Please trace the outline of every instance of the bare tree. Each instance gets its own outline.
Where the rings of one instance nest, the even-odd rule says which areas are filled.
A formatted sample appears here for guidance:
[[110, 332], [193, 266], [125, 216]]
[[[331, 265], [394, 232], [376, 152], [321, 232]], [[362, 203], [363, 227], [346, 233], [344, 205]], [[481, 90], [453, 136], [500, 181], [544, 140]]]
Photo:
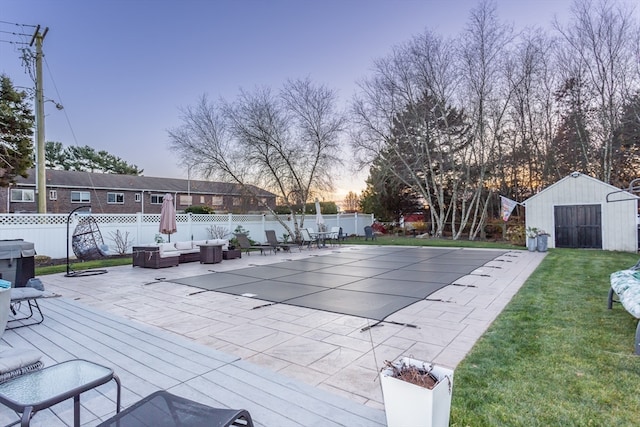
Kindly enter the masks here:
[[504, 125], [506, 129], [506, 144], [499, 146], [499, 163], [501, 167], [496, 169], [496, 175], [499, 179], [501, 193], [517, 200], [523, 200], [532, 195], [532, 191], [548, 181], [546, 177], [552, 175], [554, 162], [548, 155], [552, 150], [549, 143], [552, 139], [557, 123], [553, 93], [557, 84], [557, 78], [553, 67], [552, 56], [547, 53], [553, 50], [554, 42], [538, 28], [523, 33], [507, 63], [506, 72], [511, 96]]
[[343, 202], [344, 204], [342, 211], [353, 212], [357, 212], [359, 209], [360, 203], [360, 199], [358, 195], [352, 191], [350, 191], [346, 196]]
[[373, 77], [360, 83], [360, 92], [354, 100], [352, 109], [355, 126], [352, 136], [352, 146], [361, 165], [377, 164], [386, 168], [388, 173], [425, 200], [430, 207], [432, 232], [436, 236], [442, 235], [446, 218], [450, 210], [446, 197], [446, 189], [455, 173], [456, 162], [454, 157], [464, 143], [464, 131], [459, 112], [451, 107], [456, 84], [455, 61], [451, 54], [454, 50], [450, 41], [446, 41], [429, 31], [402, 46], [396, 47], [388, 57], [376, 61]]
[[634, 23], [632, 10], [616, 4], [609, 0], [601, 0], [597, 2], [590, 0], [577, 0], [572, 4], [573, 22], [566, 28], [556, 21], [555, 26], [566, 44], [565, 56], [579, 71], [583, 72], [582, 76], [592, 95], [593, 108], [597, 111], [597, 119], [589, 123], [589, 133], [595, 140], [599, 152], [597, 157], [601, 162], [601, 180], [610, 183], [613, 166], [614, 144], [614, 133], [621, 123], [620, 118], [625, 102], [629, 99], [631, 86], [638, 84], [637, 64], [638, 40], [638, 26]]
[[[473, 141], [463, 159], [465, 163], [465, 175], [460, 180], [460, 184], [454, 190], [452, 202], [457, 204], [457, 208], [452, 209], [453, 215], [451, 219], [454, 235], [461, 233], [468, 223], [470, 229], [469, 234], [470, 239], [474, 239], [481, 230], [486, 219], [488, 205], [491, 195], [489, 188], [491, 180], [500, 164], [498, 154], [502, 152], [506, 137], [504, 125], [507, 107], [512, 94], [506, 78], [506, 64], [511, 52], [507, 49], [512, 40], [511, 28], [499, 22], [497, 15], [495, 3], [483, 0], [471, 13], [461, 44], [461, 63], [463, 104], [470, 118], [473, 129]], [[456, 212], [460, 212], [460, 227], [456, 229]]]
[[295, 232], [267, 205], [263, 204], [281, 223], [290, 235], [299, 235], [298, 229], [304, 223], [304, 212], [295, 212], [294, 205], [305, 205], [316, 192], [331, 190], [333, 182], [333, 170], [341, 163], [338, 154], [338, 138], [343, 129], [344, 117], [336, 109], [336, 93], [323, 86], [316, 86], [308, 79], [287, 82], [279, 93], [275, 95], [269, 88], [257, 89], [252, 92], [242, 91], [234, 103], [221, 102], [217, 105], [211, 104], [204, 95], [195, 107], [183, 109], [182, 126], [169, 131], [171, 146], [187, 164], [195, 165], [196, 170], [207, 177], [216, 177], [238, 183], [250, 194], [261, 202], [261, 188], [272, 192], [278, 196], [281, 203], [289, 207], [294, 220]]

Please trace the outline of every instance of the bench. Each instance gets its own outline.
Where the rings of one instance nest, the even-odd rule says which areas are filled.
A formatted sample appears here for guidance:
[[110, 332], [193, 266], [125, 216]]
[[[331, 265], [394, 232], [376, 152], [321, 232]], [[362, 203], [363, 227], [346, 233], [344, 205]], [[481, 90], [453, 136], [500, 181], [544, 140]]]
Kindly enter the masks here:
[[[619, 302], [633, 316], [637, 319], [640, 319], [640, 262], [630, 269], [615, 272], [610, 275], [611, 287], [608, 296], [608, 309], [612, 309], [613, 302]], [[634, 351], [636, 355], [640, 355], [640, 323], [639, 321], [636, 331], [634, 345]], [[614, 292], [618, 296], [618, 300], [613, 299]]]

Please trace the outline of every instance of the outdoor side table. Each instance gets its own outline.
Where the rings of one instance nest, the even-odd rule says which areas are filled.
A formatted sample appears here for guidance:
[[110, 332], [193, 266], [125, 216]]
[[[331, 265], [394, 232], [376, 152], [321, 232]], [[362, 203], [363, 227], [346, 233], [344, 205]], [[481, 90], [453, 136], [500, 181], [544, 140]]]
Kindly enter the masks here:
[[227, 251], [223, 251], [223, 259], [225, 260], [229, 260], [239, 258], [241, 258], [241, 250], [233, 249], [228, 249]]
[[70, 398], [74, 398], [74, 427], [80, 427], [80, 394], [113, 380], [117, 383], [117, 393], [116, 412], [120, 412], [121, 392], [120, 380], [110, 368], [84, 360], [76, 359], [50, 366], [38, 371], [30, 372], [0, 384], [0, 403], [23, 415], [19, 424], [23, 427], [29, 426], [30, 421], [34, 414]]
[[246, 410], [240, 410], [220, 408], [215, 408], [178, 396], [172, 394], [166, 391], [157, 391], [100, 424], [96, 427], [201, 427], [205, 426], [210, 427], [242, 426], [253, 427], [252, 417]]
[[205, 264], [220, 263], [222, 260], [222, 245], [208, 244], [199, 245], [200, 249], [200, 262]]

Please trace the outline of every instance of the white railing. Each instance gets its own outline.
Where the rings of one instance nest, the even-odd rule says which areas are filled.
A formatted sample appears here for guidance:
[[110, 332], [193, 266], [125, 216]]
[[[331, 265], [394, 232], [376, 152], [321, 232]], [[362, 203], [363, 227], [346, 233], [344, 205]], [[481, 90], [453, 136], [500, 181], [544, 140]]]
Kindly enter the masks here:
[[[68, 214], [0, 214], [0, 240], [11, 239], [20, 239], [33, 243], [37, 254], [49, 256], [53, 258], [65, 258], [67, 253], [67, 236], [71, 235], [82, 213], [72, 214], [67, 230]], [[254, 241], [266, 242], [265, 230], [273, 229], [280, 240], [285, 232], [285, 228], [272, 215], [196, 214], [177, 214], [177, 232], [170, 236], [171, 241], [200, 240], [210, 238], [208, 230], [212, 225], [222, 228], [231, 234], [238, 226], [242, 226]], [[128, 235], [128, 241], [132, 246], [153, 243], [159, 231], [160, 214], [91, 214], [98, 225], [105, 244], [114, 250], [114, 238], [117, 231], [123, 236]], [[345, 234], [352, 235], [363, 235], [365, 226], [373, 224], [373, 214], [340, 214], [323, 216], [327, 229], [336, 226], [342, 227]], [[304, 227], [317, 228], [314, 214], [307, 214], [304, 219]], [[293, 220], [285, 214], [279, 217], [294, 231]], [[73, 251], [69, 247], [69, 253], [73, 256]], [[161, 235], [166, 241], [169, 236]]]

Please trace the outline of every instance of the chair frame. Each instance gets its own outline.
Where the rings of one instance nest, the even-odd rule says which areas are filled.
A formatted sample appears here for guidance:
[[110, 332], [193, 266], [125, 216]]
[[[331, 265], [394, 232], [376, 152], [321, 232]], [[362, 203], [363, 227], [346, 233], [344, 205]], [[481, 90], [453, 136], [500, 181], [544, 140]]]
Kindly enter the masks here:
[[291, 252], [291, 244], [278, 242], [275, 232], [275, 230], [265, 230], [265, 234], [268, 242], [270, 246], [274, 248], [274, 250], [282, 249], [285, 252]]
[[271, 245], [251, 245], [251, 244], [246, 233], [236, 233], [235, 236], [238, 242], [239, 248], [249, 255], [252, 250], [260, 250], [261, 255], [264, 255], [264, 251], [267, 250], [272, 251], [276, 251]]
[[[37, 300], [44, 297], [44, 294], [40, 291], [30, 288], [11, 288], [10, 312], [14, 316], [7, 321], [7, 330], [30, 326], [42, 323], [44, 320], [44, 315], [39, 305]], [[28, 314], [22, 312], [21, 308], [23, 303], [28, 307]], [[23, 315], [16, 317], [19, 313]], [[26, 323], [22, 323], [25, 321], [30, 321]]]
[[307, 245], [307, 248], [310, 249], [312, 244], [316, 243], [317, 244], [318, 243], [318, 239], [313, 237], [312, 236], [308, 229], [304, 228], [300, 229], [301, 242], [301, 246]]

